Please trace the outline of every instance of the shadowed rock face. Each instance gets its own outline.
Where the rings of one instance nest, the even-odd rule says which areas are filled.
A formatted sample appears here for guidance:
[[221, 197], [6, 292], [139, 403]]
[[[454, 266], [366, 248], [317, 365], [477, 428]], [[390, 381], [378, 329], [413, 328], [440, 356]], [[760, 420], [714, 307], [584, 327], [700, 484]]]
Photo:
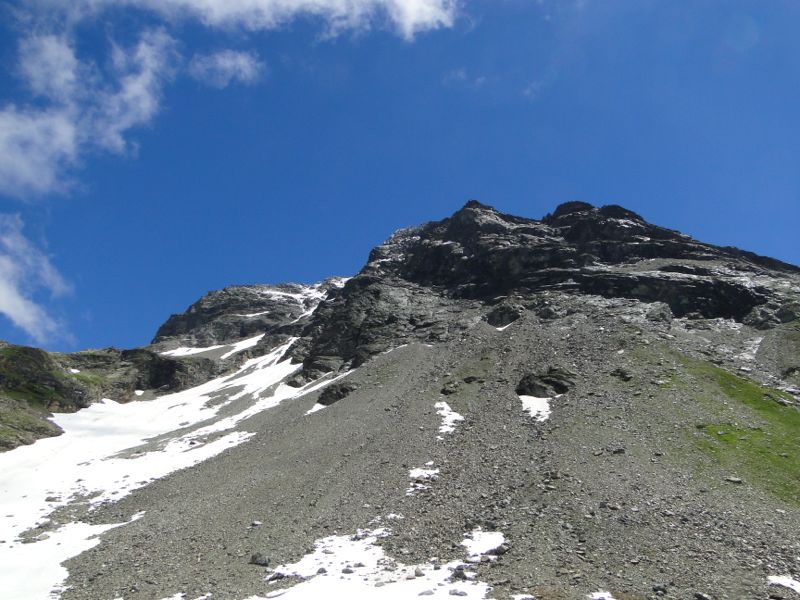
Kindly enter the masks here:
[[272, 286], [267, 285], [233, 286], [210, 292], [193, 304], [183, 313], [173, 314], [158, 330], [152, 344], [164, 349], [169, 349], [180, 346], [199, 347], [208, 346], [249, 337], [285, 326], [295, 321], [316, 305], [334, 283], [330, 280], [314, 286], [287, 284]]
[[[543, 291], [665, 303], [676, 317], [755, 319], [768, 326], [796, 318], [798, 312], [787, 308], [788, 297], [772, 282], [776, 276], [800, 274], [798, 267], [738, 250], [705, 244], [678, 232], [652, 225], [632, 211], [613, 205], [596, 208], [584, 202], [566, 202], [540, 221], [503, 214], [476, 201], [470, 201], [450, 218], [397, 232], [370, 253], [368, 264], [345, 287], [341, 294], [320, 306], [307, 331], [305, 370], [309, 377], [336, 368], [337, 361], [355, 365], [405, 339], [440, 340], [456, 335], [464, 319], [453, 320], [449, 315], [496, 304], [505, 297], [531, 303]], [[497, 307], [487, 318], [491, 324], [504, 325], [513, 321], [507, 308]]]

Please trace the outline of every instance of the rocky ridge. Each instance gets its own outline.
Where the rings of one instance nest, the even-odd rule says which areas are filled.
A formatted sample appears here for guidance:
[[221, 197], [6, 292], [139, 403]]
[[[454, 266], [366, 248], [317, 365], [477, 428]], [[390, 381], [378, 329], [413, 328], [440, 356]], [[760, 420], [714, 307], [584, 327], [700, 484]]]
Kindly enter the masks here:
[[[101, 544], [66, 563], [70, 576], [63, 600], [121, 597], [129, 600], [204, 595], [235, 600], [279, 594], [315, 579], [357, 577], [364, 566], [354, 561], [341, 572], [298, 577], [281, 575], [277, 567], [307, 556], [317, 539], [383, 525], [392, 532], [378, 542], [388, 558], [383, 567], [390, 586], [464, 556], [461, 541], [477, 528], [505, 535], [502, 548], [449, 575], [448, 580], [486, 582], [490, 598], [583, 599], [604, 589], [616, 600], [794, 598], [791, 588], [770, 585], [770, 576], [800, 581], [800, 268], [744, 251], [709, 245], [652, 224], [621, 207], [568, 203], [540, 220], [518, 218], [473, 201], [447, 219], [399, 231], [375, 250], [357, 276], [332, 286], [307, 305], [301, 289], [276, 287], [292, 306], [267, 306], [257, 286], [213, 292], [162, 327], [148, 352], [182, 365], [204, 360], [218, 372], [252, 374], [254, 358], [288, 345], [283, 363], [299, 362], [285, 381], [300, 388], [293, 400], [255, 412], [237, 427], [253, 438], [206, 461], [152, 482], [119, 500], [98, 506], [81, 518], [96, 524], [120, 523], [143, 513], [140, 519], [104, 533]], [[262, 402], [276, 387], [248, 396], [231, 377], [236, 403]], [[248, 329], [252, 314], [272, 310], [282, 318]], [[445, 428], [447, 413], [461, 416]], [[46, 525], [29, 535], [47, 535]]]
[[649, 224], [637, 214], [617, 206], [594, 207], [582, 202], [565, 203], [540, 221], [507, 215], [473, 200], [448, 219], [399, 231], [371, 252], [366, 266], [314, 314], [304, 334], [307, 339], [295, 357], [304, 359], [304, 379], [312, 379], [324, 372], [357, 365], [400, 342], [414, 339], [433, 343], [454, 337], [468, 322], [464, 315], [490, 307], [485, 317], [493, 324], [507, 325], [529, 308], [544, 315], [558, 315], [558, 302], [569, 304], [574, 297], [626, 298], [645, 303], [664, 318], [729, 319], [765, 330], [800, 318], [800, 268], [740, 250], [701, 243], [681, 233]]
[[232, 371], [248, 358], [265, 354], [277, 345], [277, 341], [299, 333], [316, 307], [330, 291], [338, 289], [345, 281], [340, 278], [331, 278], [318, 284], [308, 286], [298, 284], [235, 286], [211, 292], [189, 307], [186, 312], [171, 316], [159, 329], [149, 347], [124, 350], [110, 348], [68, 353], [49, 353], [39, 349], [5, 344], [0, 350], [0, 451], [31, 443], [40, 438], [61, 434], [61, 429], [47, 418], [50, 413], [75, 412], [107, 397], [120, 402], [146, 399], [191, 388], [221, 374]]

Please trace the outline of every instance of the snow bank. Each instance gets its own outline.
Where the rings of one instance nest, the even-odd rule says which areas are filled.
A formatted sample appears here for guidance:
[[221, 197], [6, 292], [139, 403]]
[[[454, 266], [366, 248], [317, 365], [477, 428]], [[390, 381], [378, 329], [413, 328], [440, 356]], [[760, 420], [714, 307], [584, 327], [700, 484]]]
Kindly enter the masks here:
[[279, 597], [286, 600], [317, 600], [321, 598], [346, 598], [350, 600], [404, 600], [421, 596], [442, 599], [458, 596], [469, 599], [484, 599], [491, 589], [487, 584], [474, 580], [474, 573], [467, 573], [467, 580], [449, 580], [455, 569], [464, 567], [464, 563], [455, 561], [436, 567], [434, 562], [412, 565], [407, 565], [388, 558], [376, 543], [379, 538], [388, 536], [389, 532], [383, 528], [371, 531], [360, 531], [354, 536], [333, 536], [319, 540], [315, 544], [315, 550], [296, 563], [278, 566], [274, 572], [287, 577], [298, 577], [306, 579], [286, 590], [276, 590], [263, 596], [255, 596], [246, 600], [260, 600]]
[[780, 586], [785, 587], [794, 591], [800, 594], [800, 581], [794, 579], [787, 576], [769, 576], [768, 581], [769, 585], [776, 586]]
[[520, 395], [519, 397], [522, 403], [523, 409], [529, 413], [531, 417], [535, 418], [538, 421], [544, 421], [548, 419], [551, 413], [550, 402], [553, 398], [540, 398], [532, 396]]
[[165, 356], [178, 357], [189, 356], [212, 351], [224, 348], [230, 349], [219, 358], [223, 360], [228, 358], [244, 350], [254, 347], [263, 338], [265, 334], [261, 334], [230, 344], [223, 344], [206, 347], [193, 348], [189, 347], [182, 347], [160, 353]]
[[500, 547], [505, 541], [504, 535], [500, 532], [492, 532], [484, 531], [480, 528], [476, 528], [462, 541], [461, 545], [465, 547], [469, 556], [473, 558], [491, 554], [491, 552]]
[[[464, 420], [464, 417], [451, 409], [447, 402], [442, 401], [434, 403], [434, 406], [442, 419], [442, 423], [438, 431], [443, 434], [452, 433], [455, 429], [456, 422], [457, 423]], [[443, 436], [438, 436], [438, 439], [443, 439]]]
[[[425, 481], [431, 481], [438, 478], [439, 469], [425, 468], [417, 468], [409, 470], [409, 476], [412, 480], [412, 484], [406, 491], [406, 496], [411, 496], [418, 492], [429, 489], [429, 485], [426, 484]], [[434, 463], [428, 462], [425, 467], [431, 467]]]
[[256, 346], [259, 341], [263, 338], [265, 334], [262, 334], [243, 340], [232, 345], [232, 349], [221, 356], [220, 359], [224, 360], [242, 351]]
[[187, 347], [180, 347], [172, 350], [161, 352], [162, 356], [179, 357], [187, 356], [215, 350], [225, 347], [225, 345], [215, 345], [215, 346], [195, 348]]
[[[63, 583], [68, 575], [67, 569], [61, 566], [62, 562], [68, 558], [79, 554], [99, 544], [99, 534], [127, 523], [100, 525], [91, 525], [84, 523], [70, 523], [50, 533], [35, 543], [19, 545], [13, 552], [3, 552], [0, 568], [0, 581], [2, 581], [2, 597], [6, 600], [29, 600], [59, 597], [64, 590]], [[142, 515], [136, 515], [133, 520]]]

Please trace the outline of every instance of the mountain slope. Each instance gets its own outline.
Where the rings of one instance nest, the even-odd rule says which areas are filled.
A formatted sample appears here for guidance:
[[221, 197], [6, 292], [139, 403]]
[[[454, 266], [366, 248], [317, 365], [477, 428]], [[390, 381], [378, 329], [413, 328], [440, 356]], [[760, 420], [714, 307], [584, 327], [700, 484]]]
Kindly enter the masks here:
[[[371, 253], [367, 264], [354, 278], [329, 286], [309, 305], [295, 298], [278, 321], [242, 326], [255, 313], [280, 310], [261, 303], [262, 288], [230, 288], [208, 296], [161, 328], [152, 348], [171, 360], [205, 360], [214, 365], [204, 386], [125, 405], [131, 428], [143, 421], [141, 440], [85, 466], [81, 484], [54, 481], [46, 491], [64, 496], [42, 509], [51, 521], [29, 531], [16, 519], [13, 532], [32, 543], [0, 542], [0, 566], [25, 574], [24, 553], [64, 539], [70, 523], [81, 522], [104, 532], [99, 544], [53, 554], [70, 571], [63, 599], [77, 598], [266, 597], [306, 598], [329, 594], [374, 598], [461, 595], [496, 598], [527, 594], [540, 598], [791, 598], [800, 573], [800, 380], [800, 269], [739, 250], [712, 246], [648, 223], [626, 209], [569, 202], [540, 221], [506, 215], [473, 201], [448, 219], [398, 232]], [[0, 455], [0, 466], [10, 470], [59, 437]], [[103, 419], [96, 404], [63, 421], [67, 438], [81, 417]], [[116, 494], [94, 473], [106, 465], [116, 471]], [[147, 406], [163, 415], [160, 430], [150, 418], [132, 419]], [[488, 539], [482, 551], [464, 550]], [[143, 471], [150, 459], [161, 471]]]

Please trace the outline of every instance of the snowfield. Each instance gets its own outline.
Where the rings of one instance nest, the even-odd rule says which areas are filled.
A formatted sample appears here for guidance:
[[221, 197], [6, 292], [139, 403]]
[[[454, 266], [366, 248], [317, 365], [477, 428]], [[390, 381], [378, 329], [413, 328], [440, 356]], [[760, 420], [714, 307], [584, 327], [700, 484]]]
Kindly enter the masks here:
[[[34, 444], [0, 454], [0, 588], [3, 600], [38, 600], [56, 594], [68, 574], [60, 563], [98, 544], [97, 535], [122, 523], [94, 526], [81, 522], [67, 523], [24, 544], [19, 536], [34, 527], [48, 524], [53, 511], [70, 503], [78, 503], [88, 510], [103, 503], [115, 501], [156, 479], [197, 464], [249, 439], [254, 434], [232, 430], [240, 422], [283, 401], [298, 397], [327, 385], [330, 381], [322, 381], [297, 389], [280, 383], [302, 365], [280, 360], [294, 339], [266, 355], [249, 360], [234, 374], [216, 379], [194, 388], [148, 401], [122, 404], [108, 399], [73, 414], [56, 414], [52, 419], [65, 431], [61, 436], [39, 440]], [[246, 396], [251, 397], [238, 411], [219, 419], [221, 409]]]

